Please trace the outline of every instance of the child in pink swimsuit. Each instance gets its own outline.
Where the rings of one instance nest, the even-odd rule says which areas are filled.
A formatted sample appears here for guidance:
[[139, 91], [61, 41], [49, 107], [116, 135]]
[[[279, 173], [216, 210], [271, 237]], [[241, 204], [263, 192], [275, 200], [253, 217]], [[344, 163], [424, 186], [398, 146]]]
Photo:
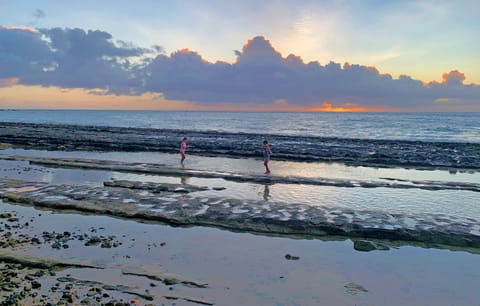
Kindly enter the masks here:
[[185, 155], [187, 147], [188, 147], [187, 142], [187, 137], [184, 137], [181, 142], [180, 148], [181, 160], [182, 165], [186, 157]]

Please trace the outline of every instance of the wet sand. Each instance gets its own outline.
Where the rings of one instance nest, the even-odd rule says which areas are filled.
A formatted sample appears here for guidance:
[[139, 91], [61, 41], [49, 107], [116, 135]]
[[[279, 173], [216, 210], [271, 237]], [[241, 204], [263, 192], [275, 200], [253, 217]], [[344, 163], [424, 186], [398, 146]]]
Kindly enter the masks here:
[[[229, 231], [210, 226], [173, 227], [156, 220], [121, 218], [112, 214], [81, 213], [77, 210], [34, 206], [30, 203], [1, 201], [0, 205], [3, 216], [0, 220], [2, 241], [9, 241], [2, 246], [2, 300], [7, 301], [24, 292], [20, 305], [37, 304], [66, 304], [95, 303], [126, 305], [293, 305], [477, 305], [479, 300], [480, 258], [476, 247], [450, 245], [332, 235], [294, 235], [233, 229]], [[321, 194], [330, 188], [344, 195], [329, 203], [308, 199], [302, 204], [344, 211], [350, 202], [338, 203], [349, 196], [355, 204], [371, 194], [380, 192], [379, 201], [385, 199], [384, 186], [369, 188], [362, 186], [345, 187], [292, 184], [288, 182], [229, 181], [226, 177], [203, 177], [121, 171], [117, 169], [87, 169], [61, 165], [32, 164], [25, 160], [9, 160], [1, 159], [3, 180], [21, 180], [29, 185], [16, 193], [29, 192], [33, 181], [67, 189], [116, 188], [126, 193], [125, 186], [105, 187], [104, 182], [130, 181], [154, 183], [175, 189], [183, 183], [188, 192], [177, 193], [178, 197], [191, 204], [204, 198], [210, 199], [214, 197], [274, 205], [296, 199], [315, 190]], [[339, 164], [311, 164], [315, 171], [308, 171], [308, 167], [295, 169], [295, 176], [305, 178], [318, 178], [318, 169], [323, 169], [322, 177], [332, 180], [389, 181], [381, 178], [393, 178], [399, 184], [411, 184], [415, 181], [435, 181], [445, 186], [454, 181], [459, 187], [477, 183], [478, 172], [420, 171], [416, 170], [346, 167]], [[415, 215], [446, 213], [454, 198], [461, 207], [457, 213], [446, 214], [440, 222], [464, 223], [469, 217], [477, 225], [479, 192], [468, 190], [433, 190], [388, 188], [388, 192], [400, 197], [407, 204], [409, 193], [426, 196], [421, 201], [444, 198], [445, 209], [440, 206], [411, 213]], [[255, 174], [255, 160], [228, 160], [198, 159], [192, 156], [187, 167], [199, 172], [202, 165], [218, 165], [207, 172], [233, 173], [247, 179]], [[120, 153], [52, 152], [13, 150], [1, 151], [2, 157], [13, 156], [59, 157], [94, 158], [131, 162]], [[175, 156], [156, 155], [165, 167], [175, 167]], [[288, 167], [280, 163], [271, 165], [282, 171], [280, 177], [288, 177]], [[376, 207], [370, 203], [370, 210], [377, 212], [396, 206]], [[154, 155], [144, 154], [143, 162], [153, 162]], [[204, 187], [208, 190], [188, 190], [189, 185]], [[158, 197], [163, 197], [175, 191], [160, 191]], [[131, 204], [122, 197], [117, 204]], [[414, 205], [398, 212], [405, 215]], [[47, 260], [52, 269], [39, 265]], [[145, 191], [127, 188], [131, 193]], [[362, 211], [361, 205], [353, 210]], [[291, 191], [297, 195], [289, 198]]]
[[[93, 300], [100, 296], [100, 301], [104, 303], [114, 300], [127, 302], [138, 301], [142, 304], [189, 305], [212, 303], [216, 305], [459, 305], [475, 305], [478, 301], [479, 257], [468, 253], [406, 246], [385, 251], [378, 251], [366, 253], [355, 251], [350, 240], [328, 242], [328, 241], [268, 237], [249, 234], [234, 233], [210, 228], [174, 228], [158, 224], [146, 224], [106, 217], [59, 213], [1, 203], [2, 210], [19, 216], [20, 223], [29, 222], [29, 226], [15, 230], [16, 234], [25, 233], [42, 241], [39, 245], [27, 243], [15, 251], [18, 257], [25, 254], [35, 257], [72, 264], [81, 264], [97, 268], [63, 268], [34, 279], [42, 284], [38, 290], [30, 290], [39, 293], [34, 301], [49, 300], [56, 304], [66, 292], [71, 292], [74, 304], [86, 298]], [[68, 247], [52, 248], [53, 243], [44, 241], [44, 232], [88, 236], [84, 241], [74, 238], [67, 240]], [[102, 248], [100, 244], [88, 246], [84, 245], [92, 236], [103, 237], [115, 236], [114, 241], [122, 244], [116, 247]], [[87, 295], [91, 288], [100, 288], [102, 293], [91, 297]], [[170, 283], [161, 282], [173, 274], [175, 279]], [[30, 274], [48, 269], [33, 269]], [[288, 254], [299, 259], [288, 259]], [[153, 301], [143, 298], [148, 294]], [[191, 287], [190, 282], [199, 285]], [[143, 276], [130, 275], [126, 273], [138, 274]], [[9, 293], [2, 291], [4, 297]]]

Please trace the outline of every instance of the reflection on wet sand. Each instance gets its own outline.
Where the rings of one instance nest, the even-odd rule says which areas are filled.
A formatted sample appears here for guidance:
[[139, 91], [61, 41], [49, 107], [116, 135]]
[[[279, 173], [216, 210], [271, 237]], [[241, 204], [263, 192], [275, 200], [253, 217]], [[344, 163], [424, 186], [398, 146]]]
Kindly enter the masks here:
[[264, 185], [264, 189], [263, 198], [266, 202], [267, 201], [270, 199], [270, 189], [268, 185], [266, 185], [268, 184]]

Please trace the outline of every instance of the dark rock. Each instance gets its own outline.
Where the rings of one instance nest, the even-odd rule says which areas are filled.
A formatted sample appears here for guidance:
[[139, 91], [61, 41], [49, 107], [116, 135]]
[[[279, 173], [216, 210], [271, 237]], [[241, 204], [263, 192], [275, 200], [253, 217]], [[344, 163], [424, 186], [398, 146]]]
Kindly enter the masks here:
[[60, 243], [56, 241], [56, 242], [53, 243], [51, 247], [55, 249], [60, 249], [62, 247]]
[[112, 246], [111, 242], [109, 241], [103, 241], [101, 245], [101, 248], [111, 248]]
[[35, 280], [31, 282], [31, 285], [33, 289], [37, 289], [41, 287], [41, 283]]
[[354, 243], [354, 249], [358, 251], [369, 252], [369, 251], [378, 250], [389, 250], [389, 247], [369, 241], [365, 240], [355, 240]]
[[102, 242], [100, 238], [96, 236], [91, 237], [84, 245], [87, 246], [92, 246], [97, 245]]
[[288, 254], [286, 254], [285, 257], [287, 260], [296, 260], [300, 259], [300, 257]]

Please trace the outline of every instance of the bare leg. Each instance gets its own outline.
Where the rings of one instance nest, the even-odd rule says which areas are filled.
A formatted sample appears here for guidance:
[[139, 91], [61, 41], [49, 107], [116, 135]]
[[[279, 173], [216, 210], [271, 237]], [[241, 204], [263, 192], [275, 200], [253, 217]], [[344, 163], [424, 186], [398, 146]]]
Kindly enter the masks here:
[[184, 161], [186, 157], [184, 153], [181, 153], [181, 163], [183, 164]]
[[269, 158], [265, 158], [264, 161], [264, 165], [266, 170], [265, 174], [269, 174], [270, 172], [270, 170], [268, 166]]

